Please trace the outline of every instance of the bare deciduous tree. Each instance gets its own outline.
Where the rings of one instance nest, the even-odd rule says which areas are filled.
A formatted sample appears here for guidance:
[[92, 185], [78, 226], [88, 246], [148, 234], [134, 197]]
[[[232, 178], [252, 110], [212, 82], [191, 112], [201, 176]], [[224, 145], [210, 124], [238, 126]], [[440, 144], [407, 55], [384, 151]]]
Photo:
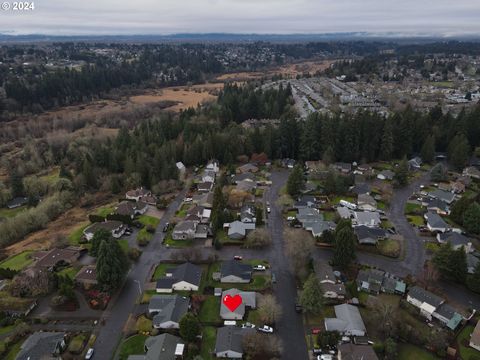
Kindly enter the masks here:
[[303, 232], [290, 229], [286, 229], [284, 232], [284, 236], [286, 243], [286, 253], [289, 258], [294, 271], [297, 277], [303, 279], [307, 277], [308, 273], [307, 267], [311, 257], [310, 256], [314, 248], [314, 244], [315, 240], [311, 236], [307, 235]]
[[259, 299], [258, 310], [260, 318], [262, 321], [268, 324], [272, 324], [276, 322], [280, 318], [282, 314], [282, 309], [276, 300], [274, 296], [270, 294], [266, 294]]

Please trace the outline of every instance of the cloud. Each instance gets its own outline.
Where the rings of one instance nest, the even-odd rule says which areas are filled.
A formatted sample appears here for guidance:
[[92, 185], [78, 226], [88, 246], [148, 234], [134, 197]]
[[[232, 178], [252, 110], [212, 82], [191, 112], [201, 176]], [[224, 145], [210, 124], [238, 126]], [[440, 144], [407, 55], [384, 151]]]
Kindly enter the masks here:
[[360, 32], [387, 32], [443, 34], [461, 33], [480, 34], [480, 0], [334, 0], [149, 0], [88, 0], [76, 1], [54, 0], [39, 0], [35, 2], [36, 9], [31, 12], [0, 11], [0, 32], [23, 34], [30, 33], [40, 33], [56, 35], [85, 34], [169, 34], [182, 32], [197, 33], [215, 32], [280, 34], [285, 33], [318, 33], [359, 31]]

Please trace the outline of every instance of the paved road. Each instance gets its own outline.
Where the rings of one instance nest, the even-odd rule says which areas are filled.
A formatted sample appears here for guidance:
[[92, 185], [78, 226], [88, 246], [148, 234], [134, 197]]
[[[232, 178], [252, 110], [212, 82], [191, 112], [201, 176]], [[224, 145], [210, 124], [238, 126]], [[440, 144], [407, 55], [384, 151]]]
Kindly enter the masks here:
[[277, 207], [276, 203], [278, 199], [280, 189], [285, 183], [288, 177], [288, 171], [285, 171], [272, 173], [272, 186], [266, 193], [266, 199], [270, 202], [271, 210], [268, 219], [268, 226], [272, 236], [273, 244], [269, 249], [268, 259], [270, 260], [271, 267], [277, 278], [277, 283], [273, 285], [277, 299], [283, 310], [283, 315], [276, 325], [276, 329], [283, 343], [283, 350], [282, 359], [308, 359], [307, 347], [304, 335], [303, 321], [302, 316], [296, 313], [294, 307], [294, 303], [297, 293], [295, 279], [291, 269], [289, 261], [284, 252], [283, 229], [284, 224], [281, 210]]
[[144, 250], [138, 262], [133, 265], [128, 275], [124, 286], [111, 302], [102, 317], [105, 321], [105, 325], [99, 324], [96, 329], [98, 333], [97, 340], [95, 344], [95, 357], [99, 359], [111, 359], [122, 336], [122, 332], [130, 314], [134, 311], [136, 302], [143, 290], [142, 287], [152, 266], [163, 260], [167, 260], [170, 256], [171, 250], [162, 245], [164, 234], [162, 230], [166, 222], [174, 215], [185, 195], [185, 191], [182, 191], [169, 206], [164, 216], [161, 220], [153, 239]]

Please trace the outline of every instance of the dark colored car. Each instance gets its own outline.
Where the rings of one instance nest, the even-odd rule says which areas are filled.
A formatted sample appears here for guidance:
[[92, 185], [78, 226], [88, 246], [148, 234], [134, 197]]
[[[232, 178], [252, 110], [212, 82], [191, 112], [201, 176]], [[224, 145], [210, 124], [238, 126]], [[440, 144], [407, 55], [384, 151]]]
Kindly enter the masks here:
[[169, 228], [169, 223], [167, 222], [164, 227], [163, 230], [163, 232], [168, 232]]

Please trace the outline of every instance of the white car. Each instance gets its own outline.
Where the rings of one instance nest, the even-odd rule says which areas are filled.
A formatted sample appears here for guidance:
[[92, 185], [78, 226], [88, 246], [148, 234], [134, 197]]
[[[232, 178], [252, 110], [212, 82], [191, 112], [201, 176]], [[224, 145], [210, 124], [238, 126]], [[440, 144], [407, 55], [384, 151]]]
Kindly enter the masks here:
[[271, 211], [271, 209], [268, 205], [267, 209], [267, 213], [270, 213]]
[[322, 354], [317, 356], [317, 360], [333, 360], [333, 355], [329, 354]]
[[266, 325], [262, 325], [264, 326], [258, 328], [258, 331], [266, 333], [273, 333], [273, 328]]
[[250, 328], [254, 329], [255, 327], [255, 325], [248, 322], [247, 322], [243, 324], [242, 324], [241, 328]]
[[295, 220], [295, 217], [293, 216], [288, 216], [287, 219], [287, 221], [291, 221]]
[[260, 271], [265, 271], [266, 269], [266, 267], [262, 265], [255, 265], [253, 268], [253, 270]]
[[194, 199], [190, 197], [186, 197], [184, 200], [184, 202], [192, 202], [193, 200]]
[[93, 348], [89, 348], [85, 356], [85, 359], [88, 360], [92, 358], [93, 356], [94, 350]]

